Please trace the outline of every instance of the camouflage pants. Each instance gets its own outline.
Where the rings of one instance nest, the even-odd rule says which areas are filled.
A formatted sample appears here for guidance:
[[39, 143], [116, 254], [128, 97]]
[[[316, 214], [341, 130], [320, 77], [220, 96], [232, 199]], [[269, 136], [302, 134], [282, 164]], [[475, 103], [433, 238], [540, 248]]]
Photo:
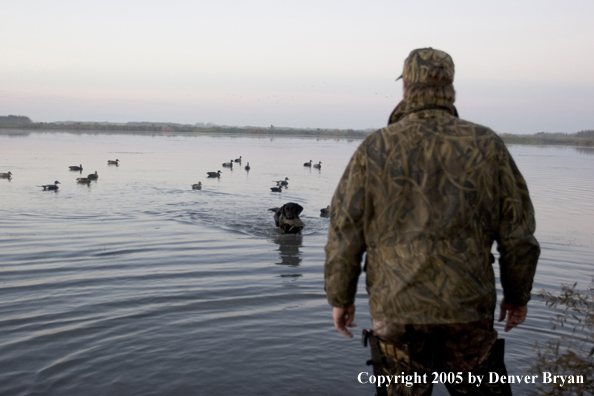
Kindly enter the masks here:
[[[489, 372], [496, 372], [501, 375], [507, 375], [503, 359], [503, 340], [497, 340], [497, 332], [493, 329], [491, 318], [480, 322], [445, 325], [398, 325], [389, 323], [373, 322], [373, 331], [379, 338], [379, 345], [382, 357], [382, 365], [381, 372], [375, 375], [400, 376], [398, 383], [393, 383], [387, 387], [387, 395], [429, 396], [432, 392], [434, 381], [445, 385], [451, 395], [485, 396], [490, 395], [511, 395], [510, 384], [488, 383]], [[407, 383], [403, 379], [405, 375], [415, 377], [415, 373], [425, 379], [419, 383]], [[478, 382], [470, 383], [477, 376], [483, 376], [481, 385], [477, 386]]]

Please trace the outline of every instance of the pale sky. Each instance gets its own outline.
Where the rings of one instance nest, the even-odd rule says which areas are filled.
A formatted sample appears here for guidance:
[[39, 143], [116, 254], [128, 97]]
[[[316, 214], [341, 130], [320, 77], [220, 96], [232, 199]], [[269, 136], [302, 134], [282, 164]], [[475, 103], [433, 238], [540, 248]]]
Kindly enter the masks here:
[[0, 115], [27, 115], [35, 121], [141, 121], [186, 123], [211, 122], [215, 124], [353, 129], [380, 128], [402, 96], [401, 84], [394, 80], [400, 75], [404, 59], [412, 49], [429, 46], [449, 52], [456, 65], [457, 108], [462, 118], [491, 127], [499, 133], [572, 132], [594, 128], [594, 0], [404, 1], [305, 0], [294, 2], [275, 0], [159, 1], [1, 0], [0, 5]]

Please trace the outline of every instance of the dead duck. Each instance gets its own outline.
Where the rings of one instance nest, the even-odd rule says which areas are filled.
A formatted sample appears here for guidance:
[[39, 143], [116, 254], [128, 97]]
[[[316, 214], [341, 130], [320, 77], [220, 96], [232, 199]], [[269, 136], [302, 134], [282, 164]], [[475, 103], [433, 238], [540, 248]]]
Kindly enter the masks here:
[[244, 169], [247, 171], [249, 171], [251, 168], [249, 164], [249, 162], [248, 162]]
[[270, 192], [280, 192], [278, 193], [282, 192], [282, 187], [273, 187], [269, 189], [272, 191]]
[[267, 210], [274, 212], [275, 225], [280, 228], [282, 233], [286, 233], [295, 234], [300, 232], [304, 228], [304, 224], [299, 217], [300, 213], [304, 210], [302, 206], [293, 202], [289, 202], [278, 208], [271, 208]]
[[92, 179], [86, 178], [77, 178], [77, 183], [86, 184], [90, 184], [91, 180]]
[[115, 159], [117, 160], [109, 160], [107, 161], [108, 165], [114, 165], [118, 166], [119, 164], [119, 159]]
[[289, 178], [287, 177], [285, 177], [285, 180], [274, 181], [277, 183], [277, 186], [281, 186], [285, 187], [288, 186], [288, 182]]
[[207, 172], [208, 178], [220, 178], [221, 171], [220, 170], [217, 172]]
[[200, 182], [196, 184], [194, 184], [192, 185], [192, 189], [195, 190], [201, 190], [202, 188], [202, 183]]
[[321, 169], [321, 165], [322, 163], [320, 160], [318, 164], [314, 164], [313, 167], [313, 168], [320, 169]]
[[231, 161], [227, 163], [223, 163], [222, 166], [225, 167], [232, 168], [233, 166], [233, 160], [229, 160]]
[[242, 156], [239, 156], [239, 158], [235, 159], [234, 162], [239, 163], [243, 162], [242, 161]]
[[0, 178], [11, 179], [12, 175], [12, 174], [10, 171], [6, 173], [0, 173]]
[[58, 181], [55, 181], [54, 184], [38, 186], [38, 187], [42, 187], [44, 191], [50, 190], [54, 190], [54, 191], [59, 189], [58, 184], [62, 184]]
[[309, 162], [304, 163], [304, 166], [309, 167], [313, 166], [312, 165], [312, 162], [314, 161], [310, 160]]
[[327, 208], [320, 209], [320, 217], [328, 218], [330, 214], [330, 205], [328, 205]]
[[80, 166], [69, 166], [69, 169], [72, 171], [82, 171], [83, 169], [82, 164], [78, 165]]
[[89, 174], [87, 177], [88, 179], [93, 180], [97, 180], [98, 178], [98, 174], [96, 170], [94, 174]]

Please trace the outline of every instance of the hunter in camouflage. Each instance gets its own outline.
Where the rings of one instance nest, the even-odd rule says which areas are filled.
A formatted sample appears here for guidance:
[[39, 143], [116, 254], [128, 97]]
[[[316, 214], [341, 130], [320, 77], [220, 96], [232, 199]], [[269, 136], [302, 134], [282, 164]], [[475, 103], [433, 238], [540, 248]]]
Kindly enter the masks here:
[[497, 337], [492, 325], [496, 294], [491, 247], [497, 242], [501, 280], [504, 296], [502, 315], [508, 314], [506, 331], [524, 320], [540, 249], [534, 235], [535, 227], [534, 212], [525, 181], [501, 139], [489, 128], [460, 119], [454, 106], [455, 92], [453, 88], [454, 64], [450, 56], [442, 51], [425, 48], [412, 51], [405, 63], [402, 78], [405, 84], [404, 98], [390, 115], [388, 126], [369, 135], [355, 152], [336, 189], [331, 204], [329, 236], [326, 247], [325, 285], [328, 301], [334, 309], [335, 324], [342, 333], [349, 336], [348, 326], [353, 320], [355, 295], [363, 254], [366, 253], [365, 267], [370, 312], [374, 329], [385, 342], [409, 325], [449, 325], [451, 329], [465, 329], [464, 324], [475, 324], [477, 329], [486, 327], [490, 335], [480, 334], [482, 352], [470, 367], [458, 356], [459, 366], [469, 370], [485, 360]]

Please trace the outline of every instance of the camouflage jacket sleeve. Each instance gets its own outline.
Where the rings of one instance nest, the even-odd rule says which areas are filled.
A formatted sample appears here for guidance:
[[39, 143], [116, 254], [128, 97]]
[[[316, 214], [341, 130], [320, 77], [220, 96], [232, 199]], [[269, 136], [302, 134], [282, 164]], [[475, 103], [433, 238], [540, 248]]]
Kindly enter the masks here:
[[516, 306], [526, 305], [529, 300], [537, 262], [540, 252], [540, 247], [534, 236], [535, 228], [535, 218], [533, 206], [529, 196], [527, 185], [510, 154], [502, 143], [503, 148], [500, 152], [499, 164], [500, 190], [500, 212], [498, 234], [496, 235], [497, 247], [500, 254], [500, 260], [501, 281], [506, 302]]
[[354, 303], [358, 279], [361, 272], [361, 259], [365, 250], [364, 233], [365, 189], [366, 179], [364, 145], [361, 145], [351, 159], [340, 181], [332, 199], [330, 208], [330, 221], [328, 241], [325, 250], [326, 254], [325, 271], [325, 288], [328, 300], [332, 307], [345, 307]]

